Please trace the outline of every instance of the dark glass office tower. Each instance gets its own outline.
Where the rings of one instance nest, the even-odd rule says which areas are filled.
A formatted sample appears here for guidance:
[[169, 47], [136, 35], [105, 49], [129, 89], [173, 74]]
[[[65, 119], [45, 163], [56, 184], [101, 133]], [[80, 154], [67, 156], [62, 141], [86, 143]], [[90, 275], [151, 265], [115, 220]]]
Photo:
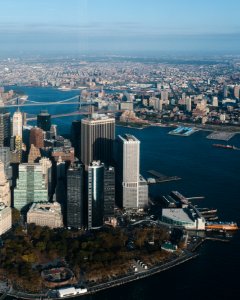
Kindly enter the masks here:
[[112, 167], [107, 167], [109, 168], [105, 168], [104, 175], [104, 218], [106, 219], [110, 218], [114, 216], [115, 196], [115, 169]]
[[104, 164], [99, 161], [95, 161], [89, 166], [88, 167], [88, 229], [95, 228], [97, 228], [103, 226], [104, 210]]
[[95, 160], [99, 160], [107, 165], [112, 165], [113, 161], [113, 143], [115, 139], [115, 118], [109, 118], [107, 115], [93, 114], [90, 118], [86, 119], [82, 119], [81, 126], [81, 160], [85, 166], [89, 166], [90, 163]]
[[41, 111], [41, 113], [37, 115], [37, 127], [38, 127], [45, 131], [50, 131], [51, 125], [51, 115], [47, 112], [49, 111]]
[[9, 113], [3, 110], [5, 109], [0, 109], [0, 147], [8, 147], [10, 146], [11, 128], [10, 117], [10, 113]]
[[67, 172], [67, 226], [73, 228], [81, 228], [84, 224], [84, 214], [83, 181], [83, 169], [81, 165], [76, 164], [71, 166], [70, 167]]
[[75, 156], [80, 159], [81, 155], [80, 156], [81, 144], [81, 120], [75, 120], [72, 122], [71, 131], [71, 141], [73, 148], [74, 146], [75, 152]]

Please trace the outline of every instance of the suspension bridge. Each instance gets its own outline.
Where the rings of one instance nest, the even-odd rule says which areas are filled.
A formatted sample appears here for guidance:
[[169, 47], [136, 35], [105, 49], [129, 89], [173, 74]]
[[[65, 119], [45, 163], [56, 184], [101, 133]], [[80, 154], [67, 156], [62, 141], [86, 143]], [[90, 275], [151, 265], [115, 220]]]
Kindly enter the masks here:
[[[24, 100], [22, 102], [18, 101], [20, 100], [19, 97], [14, 98], [4, 102], [3, 105], [4, 108], [20, 107], [39, 106], [61, 105], [79, 105], [79, 107], [80, 109], [82, 105], [92, 105], [92, 102], [83, 102], [81, 101], [81, 97], [78, 95], [75, 96], [64, 100], [57, 101], [53, 101], [49, 102], [42, 101]], [[77, 100], [77, 101], [75, 100], [76, 98]]]
[[[72, 112], [51, 115], [51, 118], [56, 118], [72, 116], [81, 115], [88, 115], [92, 113], [92, 111], [88, 109], [86, 110], [82, 109], [82, 107], [90, 106], [94, 105], [94, 102], [91, 98], [87, 101], [81, 101], [81, 96], [77, 95], [76, 96], [66, 99], [58, 101], [44, 102], [46, 101], [37, 101], [25, 99], [21, 101], [18, 100], [22, 100], [17, 97], [14, 98], [4, 102], [2, 107], [6, 108], [23, 107], [45, 106], [49, 106], [54, 105], [52, 106], [65, 105], [77, 105], [79, 109]], [[29, 114], [28, 112], [27, 116], [28, 116], [26, 120], [29, 121], [33, 121], [37, 119], [37, 116], [34, 114]], [[123, 112], [123, 110], [115, 110], [113, 111], [101, 110], [96, 112], [101, 113], [114, 113]]]

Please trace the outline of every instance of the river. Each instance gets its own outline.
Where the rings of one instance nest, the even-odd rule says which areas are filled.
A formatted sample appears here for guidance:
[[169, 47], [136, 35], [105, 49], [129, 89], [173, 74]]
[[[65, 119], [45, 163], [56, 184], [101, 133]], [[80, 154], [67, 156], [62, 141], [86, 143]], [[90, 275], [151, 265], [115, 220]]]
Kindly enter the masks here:
[[[172, 190], [177, 190], [188, 197], [195, 196], [205, 196], [204, 200], [194, 200], [197, 205], [204, 207], [213, 207], [218, 209], [218, 214], [221, 220], [236, 221], [240, 226], [240, 151], [212, 148], [214, 141], [206, 139], [207, 132], [200, 131], [188, 137], [183, 137], [168, 135], [169, 128], [151, 127], [141, 130], [129, 128], [117, 127], [116, 134], [130, 133], [136, 136], [141, 142], [141, 171], [143, 175], [147, 175], [146, 170], [154, 169], [166, 175], [177, 175], [183, 180], [152, 186], [150, 190], [151, 195], [167, 194]], [[208, 241], [201, 248], [199, 257], [175, 268], [151, 277], [101, 292], [93, 296], [79, 297], [79, 299], [103, 300], [133, 300], [166, 299], [170, 300], [179, 299], [238, 299], [240, 294], [239, 276], [240, 266], [240, 232], [236, 232], [230, 243], [212, 242]], [[46, 88], [18, 87], [28, 95], [30, 100], [42, 101], [63, 100], [78, 95], [78, 91], [63, 92], [59, 90]], [[60, 133], [69, 133], [71, 121], [80, 118], [76, 116], [52, 120], [58, 126]], [[74, 106], [52, 106], [47, 108], [51, 114], [74, 111]], [[240, 148], [240, 135], [236, 135], [230, 143]], [[39, 111], [39, 107], [24, 108], [24, 112], [35, 113]]]

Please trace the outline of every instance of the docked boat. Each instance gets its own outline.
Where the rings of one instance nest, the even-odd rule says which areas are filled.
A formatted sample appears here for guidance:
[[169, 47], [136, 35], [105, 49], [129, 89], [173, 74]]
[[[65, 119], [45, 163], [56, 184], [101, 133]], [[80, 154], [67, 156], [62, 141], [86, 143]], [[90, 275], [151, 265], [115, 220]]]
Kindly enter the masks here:
[[216, 214], [217, 213], [217, 209], [211, 208], [213, 209], [205, 208], [198, 208], [198, 211], [203, 215], [209, 214], [213, 215], [211, 214]]
[[237, 223], [231, 222], [206, 222], [205, 226], [206, 230], [217, 230], [230, 231], [237, 230], [239, 229], [237, 225]]

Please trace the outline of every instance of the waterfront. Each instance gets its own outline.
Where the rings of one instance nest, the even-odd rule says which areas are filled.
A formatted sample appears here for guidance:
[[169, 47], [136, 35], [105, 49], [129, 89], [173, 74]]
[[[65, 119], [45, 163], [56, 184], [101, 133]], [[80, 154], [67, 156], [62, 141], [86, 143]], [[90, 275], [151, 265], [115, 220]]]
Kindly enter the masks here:
[[[213, 141], [206, 139], [207, 132], [200, 131], [184, 139], [181, 137], [168, 135], [169, 128], [151, 127], [140, 130], [130, 128], [116, 127], [116, 134], [127, 132], [133, 134], [141, 140], [141, 167], [143, 175], [147, 175], [147, 170], [154, 169], [164, 174], [180, 176], [183, 180], [151, 186], [152, 195], [167, 194], [172, 190], [178, 190], [186, 196], [205, 196], [205, 200], [199, 200], [199, 206], [218, 208], [218, 214], [221, 220], [232, 220], [240, 224], [239, 177], [240, 173], [240, 152], [214, 148], [212, 145]], [[175, 268], [142, 280], [101, 292], [95, 295], [78, 298], [95, 300], [110, 299], [137, 299], [141, 300], [150, 299], [155, 299], [156, 295], [170, 299], [233, 299], [236, 294], [240, 292], [238, 284], [239, 278], [240, 261], [239, 257], [240, 249], [240, 234], [238, 231], [230, 243], [208, 242], [202, 247], [198, 258]], [[57, 100], [65, 99], [72, 96], [77, 91], [67, 92], [58, 91], [55, 95], [56, 89], [27, 88], [29, 93], [31, 91], [30, 99], [48, 101], [54, 96]], [[59, 125], [60, 132], [69, 133], [72, 118], [54, 119], [53, 122]], [[66, 111], [66, 107], [57, 106], [48, 110], [52, 113]], [[236, 135], [230, 142], [240, 148], [240, 135]], [[36, 112], [40, 109], [35, 107], [26, 109], [30, 112]]]

